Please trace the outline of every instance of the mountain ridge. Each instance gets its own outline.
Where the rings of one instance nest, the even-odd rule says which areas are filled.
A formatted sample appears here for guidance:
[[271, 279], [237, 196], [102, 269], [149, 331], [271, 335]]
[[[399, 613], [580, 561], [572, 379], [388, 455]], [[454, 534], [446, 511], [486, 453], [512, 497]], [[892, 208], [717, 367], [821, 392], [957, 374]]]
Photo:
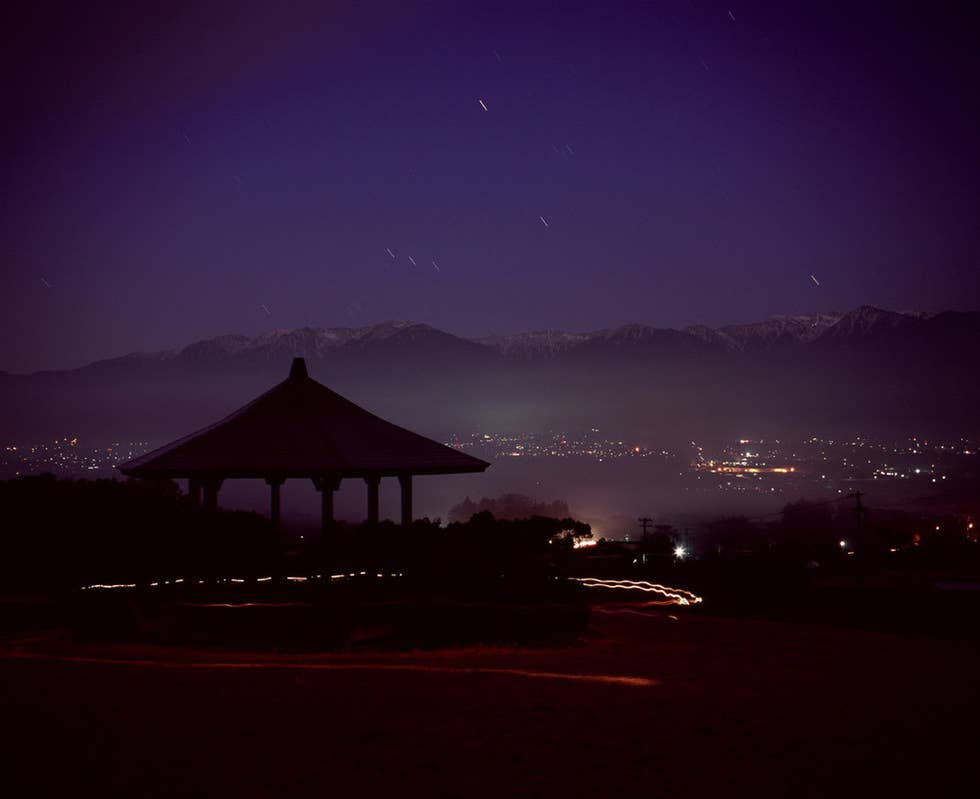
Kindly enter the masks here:
[[375, 413], [433, 437], [461, 430], [544, 430], [565, 427], [617, 427], [630, 436], [678, 437], [679, 441], [746, 430], [812, 435], [818, 430], [980, 431], [980, 392], [975, 363], [980, 347], [980, 312], [900, 313], [863, 305], [848, 312], [779, 316], [757, 323], [715, 329], [693, 326], [680, 330], [635, 323], [583, 333], [547, 330], [478, 339], [461, 338], [422, 323], [395, 321], [358, 328], [302, 328], [273, 330], [254, 336], [231, 334], [201, 340], [176, 349], [98, 361], [75, 370], [0, 376], [6, 411], [0, 418], [0, 432], [5, 438], [74, 434], [117, 440], [127, 431], [141, 440], [167, 440], [220, 418], [285, 377], [291, 357], [305, 356], [312, 376]]
[[916, 326], [951, 313], [980, 318], [979, 311], [901, 312], [864, 305], [844, 313], [834, 311], [792, 315], [776, 314], [763, 321], [720, 326], [690, 325], [682, 328], [662, 327], [634, 322], [582, 332], [554, 329], [541, 329], [502, 335], [466, 337], [444, 331], [427, 324], [408, 320], [392, 320], [360, 327], [320, 327], [276, 328], [253, 336], [231, 333], [201, 339], [181, 347], [154, 352], [136, 352], [100, 359], [73, 369], [36, 371], [21, 376], [107, 368], [125, 363], [170, 361], [203, 363], [239, 358], [303, 357], [317, 359], [346, 350], [359, 351], [378, 346], [416, 345], [438, 341], [443, 346], [476, 345], [505, 358], [553, 358], [579, 350], [678, 344], [692, 345], [696, 342], [729, 353], [758, 353], [783, 351], [822, 340], [838, 342], [847, 339], [867, 339], [888, 330], [912, 331]]

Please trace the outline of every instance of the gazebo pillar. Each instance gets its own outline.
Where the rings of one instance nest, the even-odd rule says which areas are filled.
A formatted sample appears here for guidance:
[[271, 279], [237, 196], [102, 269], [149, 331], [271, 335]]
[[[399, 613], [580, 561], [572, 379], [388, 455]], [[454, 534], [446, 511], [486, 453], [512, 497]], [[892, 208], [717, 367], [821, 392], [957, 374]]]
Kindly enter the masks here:
[[401, 490], [401, 522], [402, 526], [407, 526], [411, 524], [412, 520], [412, 474], [403, 474], [398, 476]]
[[378, 524], [379, 518], [379, 491], [380, 475], [369, 475], [364, 478], [367, 485], [368, 493], [367, 497], [368, 503], [368, 515], [367, 520], [368, 524], [373, 526]]
[[216, 511], [218, 506], [217, 503], [217, 496], [223, 482], [223, 478], [213, 478], [203, 481], [204, 505], [204, 509], [210, 511]]
[[280, 528], [281, 504], [280, 490], [283, 483], [284, 479], [280, 477], [269, 477], [264, 481], [271, 487], [270, 510], [270, 518], [274, 529], [278, 532]]
[[200, 507], [201, 503], [201, 484], [199, 478], [191, 475], [188, 479], [188, 493], [192, 506], [196, 508]]
[[325, 539], [334, 522], [334, 493], [339, 487], [342, 478], [332, 476], [312, 477], [315, 489], [321, 493], [321, 536]]

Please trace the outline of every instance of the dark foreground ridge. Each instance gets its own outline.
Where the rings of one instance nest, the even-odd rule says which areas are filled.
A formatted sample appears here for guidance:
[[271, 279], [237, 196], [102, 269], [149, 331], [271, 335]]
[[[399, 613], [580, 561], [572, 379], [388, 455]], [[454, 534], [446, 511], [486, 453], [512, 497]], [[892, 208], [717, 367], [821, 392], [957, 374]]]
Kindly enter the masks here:
[[0, 707], [6, 724], [17, 731], [5, 744], [5, 783], [45, 795], [66, 790], [103, 796], [348, 794], [366, 796], [720, 796], [927, 796], [972, 784], [972, 732], [980, 704], [975, 676], [980, 664], [975, 646], [829, 628], [693, 616], [638, 605], [595, 608], [589, 633], [573, 648], [469, 648], [399, 654], [297, 655], [214, 652], [168, 647], [71, 644], [58, 636], [0, 647]]

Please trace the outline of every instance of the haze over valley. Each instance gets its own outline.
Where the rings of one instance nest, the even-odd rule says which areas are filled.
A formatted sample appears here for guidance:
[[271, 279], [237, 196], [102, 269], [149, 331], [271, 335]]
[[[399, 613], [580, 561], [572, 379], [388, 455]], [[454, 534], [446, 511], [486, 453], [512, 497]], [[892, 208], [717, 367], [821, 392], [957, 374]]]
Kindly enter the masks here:
[[[56, 470], [78, 460], [77, 451], [55, 455], [52, 462], [19, 460], [9, 448], [76, 439], [96, 454], [67, 473], [112, 476], [113, 454], [145, 451], [215, 421], [282, 380], [292, 356], [303, 356], [314, 378], [380, 416], [486, 458], [495, 465], [486, 475], [418, 483], [419, 513], [443, 518], [459, 500], [515, 491], [541, 501], [566, 500], [574, 512], [619, 536], [640, 512], [692, 519], [720, 513], [765, 513], [798, 498], [832, 496], [845, 491], [844, 479], [885, 480], [898, 452], [925, 440], [959, 453], [948, 477], [969, 479], [977, 434], [980, 397], [972, 355], [980, 344], [980, 312], [900, 313], [864, 306], [848, 312], [774, 317], [762, 322], [721, 328], [691, 327], [678, 330], [635, 324], [586, 333], [551, 330], [469, 339], [413, 322], [390, 322], [362, 328], [304, 328], [272, 331], [258, 336], [223, 335], [164, 352], [116, 357], [70, 371], [0, 376], [8, 410], [2, 419], [7, 473]], [[810, 441], [862, 442], [876, 451], [862, 472], [841, 472], [823, 480], [802, 454]], [[753, 473], [719, 481], [697, 459], [731, 462], [730, 447], [743, 440], [770, 447], [763, 468], [797, 465], [799, 474]], [[309, 487], [286, 483], [286, 511], [298, 527], [315, 518], [315, 494]], [[262, 489], [232, 482], [223, 495], [229, 503], [262, 509], [267, 500]], [[338, 494], [338, 514], [359, 518], [362, 487], [347, 484]], [[888, 497], [935, 494], [930, 485], [911, 489], [892, 480]], [[394, 515], [396, 496], [382, 492], [383, 508]]]

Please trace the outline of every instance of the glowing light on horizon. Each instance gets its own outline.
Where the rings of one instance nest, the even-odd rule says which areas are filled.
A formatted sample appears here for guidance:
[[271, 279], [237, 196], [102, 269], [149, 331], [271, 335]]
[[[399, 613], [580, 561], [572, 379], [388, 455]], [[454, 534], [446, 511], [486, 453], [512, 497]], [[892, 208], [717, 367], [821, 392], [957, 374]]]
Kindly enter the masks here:
[[591, 547], [596, 546], [598, 542], [594, 539], [576, 539], [573, 544], [573, 549], [579, 549]]

